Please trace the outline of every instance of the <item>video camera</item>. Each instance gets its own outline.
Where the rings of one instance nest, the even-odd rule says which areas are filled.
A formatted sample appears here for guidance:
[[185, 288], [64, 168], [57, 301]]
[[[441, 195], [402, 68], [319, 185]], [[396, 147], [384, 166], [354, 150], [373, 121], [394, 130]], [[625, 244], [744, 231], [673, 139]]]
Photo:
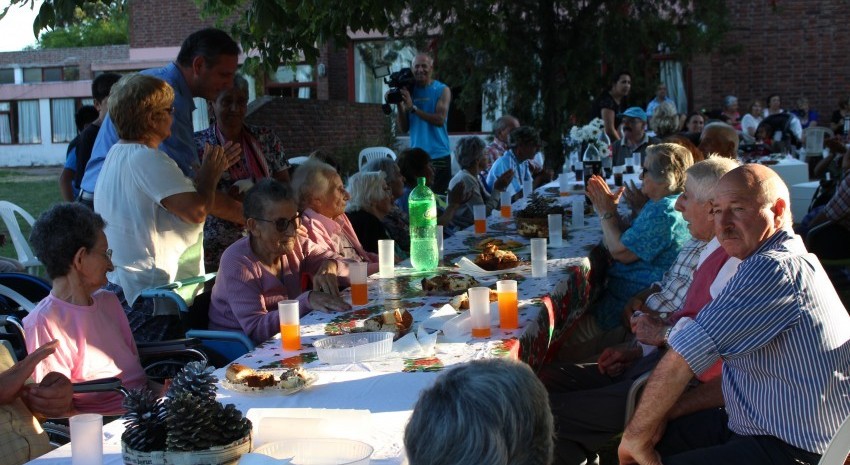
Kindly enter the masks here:
[[388, 114], [392, 113], [391, 104], [397, 104], [403, 101], [401, 92], [402, 87], [412, 94], [415, 83], [415, 79], [410, 68], [402, 68], [401, 70], [391, 73], [388, 79], [383, 80], [390, 88], [385, 97], [385, 104], [382, 105], [383, 113]]

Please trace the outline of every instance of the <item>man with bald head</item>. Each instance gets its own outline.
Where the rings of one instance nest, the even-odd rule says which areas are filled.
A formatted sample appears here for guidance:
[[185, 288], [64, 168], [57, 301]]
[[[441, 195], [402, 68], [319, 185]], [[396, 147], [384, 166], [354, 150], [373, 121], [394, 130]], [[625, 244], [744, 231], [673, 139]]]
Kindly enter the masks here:
[[[651, 376], [634, 417], [626, 429], [619, 449], [620, 463], [660, 464], [662, 455], [665, 464], [816, 464], [843, 420], [850, 414], [850, 318], [816, 257], [807, 252], [800, 239], [792, 234], [788, 188], [774, 172], [765, 166], [749, 164], [727, 173], [718, 184], [713, 201], [715, 232], [727, 254], [742, 259], [737, 272], [720, 294], [702, 309], [696, 318], [679, 327], [668, 339], [669, 349]], [[701, 373], [722, 358], [722, 394], [726, 409], [709, 410], [683, 417], [665, 426], [668, 411], [695, 374]], [[656, 441], [665, 433], [656, 450]]]
[[714, 154], [728, 158], [736, 159], [738, 155], [738, 149], [739, 139], [738, 132], [731, 126], [725, 123], [719, 122], [713, 122], [705, 126], [701, 134], [699, 148], [704, 153], [707, 158], [709, 154]]

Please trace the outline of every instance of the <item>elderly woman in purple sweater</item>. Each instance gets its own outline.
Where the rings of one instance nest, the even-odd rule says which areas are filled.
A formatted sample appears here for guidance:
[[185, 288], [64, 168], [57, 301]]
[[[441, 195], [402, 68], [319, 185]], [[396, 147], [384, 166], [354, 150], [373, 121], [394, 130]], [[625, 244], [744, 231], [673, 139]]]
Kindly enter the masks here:
[[[245, 197], [243, 207], [248, 236], [237, 241], [224, 252], [212, 294], [209, 312], [209, 329], [242, 331], [256, 343], [262, 342], [279, 332], [278, 302], [287, 299], [298, 299], [302, 316], [312, 310], [329, 311], [349, 310], [350, 306], [339, 297], [338, 276], [348, 276], [348, 262], [327, 249], [319, 246], [297, 233], [300, 223], [300, 218], [292, 192], [288, 187], [274, 180], [266, 179], [254, 186]], [[313, 290], [307, 292], [305, 284], [312, 278]]]

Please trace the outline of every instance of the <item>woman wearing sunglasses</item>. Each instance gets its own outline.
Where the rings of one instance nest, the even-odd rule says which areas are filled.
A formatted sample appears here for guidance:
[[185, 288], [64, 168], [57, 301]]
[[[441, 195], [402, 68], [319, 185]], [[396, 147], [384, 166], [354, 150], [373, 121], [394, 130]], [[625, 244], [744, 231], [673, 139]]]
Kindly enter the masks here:
[[[271, 179], [264, 179], [250, 189], [244, 198], [243, 209], [248, 235], [227, 248], [221, 258], [219, 271], [212, 293], [209, 311], [209, 329], [242, 331], [256, 343], [264, 342], [279, 331], [278, 301], [297, 298], [302, 315], [312, 310], [331, 311], [349, 310], [350, 306], [340, 298], [337, 275], [347, 276], [348, 268], [345, 261], [336, 259], [337, 255], [298, 234], [300, 218], [292, 191], [285, 185]], [[312, 278], [313, 290], [305, 290], [306, 276]]]

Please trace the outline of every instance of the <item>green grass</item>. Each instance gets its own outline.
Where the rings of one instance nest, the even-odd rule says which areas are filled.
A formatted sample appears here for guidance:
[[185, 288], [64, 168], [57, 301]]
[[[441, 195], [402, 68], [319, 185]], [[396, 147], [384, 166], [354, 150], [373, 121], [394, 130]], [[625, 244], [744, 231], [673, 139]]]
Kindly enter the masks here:
[[[36, 174], [31, 169], [0, 169], [0, 200], [5, 200], [13, 203], [21, 207], [36, 218], [44, 211], [54, 204], [61, 201], [58, 185], [58, 178], [61, 168], [40, 168]], [[6, 233], [7, 238], [6, 245], [0, 248], [0, 256], [16, 258], [17, 256], [4, 224], [0, 221], [0, 232]], [[28, 237], [31, 227], [19, 216], [19, 222], [23, 234]]]

